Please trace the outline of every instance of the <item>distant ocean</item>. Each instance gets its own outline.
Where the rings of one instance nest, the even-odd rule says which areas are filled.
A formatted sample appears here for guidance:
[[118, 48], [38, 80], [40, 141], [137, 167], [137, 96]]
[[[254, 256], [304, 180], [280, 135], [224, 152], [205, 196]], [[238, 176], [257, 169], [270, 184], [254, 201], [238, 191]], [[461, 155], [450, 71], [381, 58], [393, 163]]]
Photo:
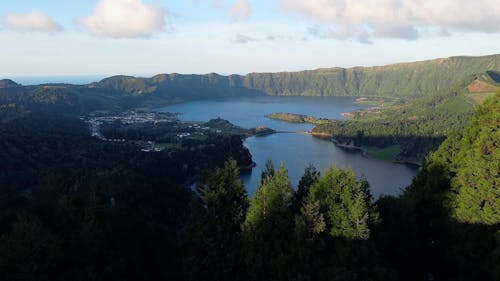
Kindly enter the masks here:
[[36, 85], [50, 83], [63, 83], [81, 85], [99, 81], [104, 78], [109, 76], [105, 75], [85, 75], [81, 76], [16, 76], [8, 77], [0, 76], [0, 79], [10, 79], [20, 84], [25, 85]]

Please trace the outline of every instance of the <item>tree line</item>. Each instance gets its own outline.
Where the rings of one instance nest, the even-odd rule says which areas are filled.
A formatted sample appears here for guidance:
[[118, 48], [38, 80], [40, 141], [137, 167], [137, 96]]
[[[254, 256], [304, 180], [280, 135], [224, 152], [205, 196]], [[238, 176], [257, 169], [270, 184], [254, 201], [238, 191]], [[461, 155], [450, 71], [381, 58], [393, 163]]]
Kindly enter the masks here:
[[[369, 184], [349, 170], [333, 166], [321, 173], [313, 167], [307, 167], [296, 189], [290, 183], [285, 165], [274, 167], [269, 160], [255, 195], [249, 197], [239, 177], [238, 164], [234, 161], [222, 162], [231, 156], [223, 149], [208, 151], [186, 151], [179, 155], [141, 153], [131, 146], [102, 143], [80, 135], [78, 122], [57, 125], [39, 118], [1, 128], [0, 155], [5, 164], [0, 169], [0, 277], [8, 280], [500, 280], [500, 271], [499, 163], [500, 92], [479, 107], [464, 131], [450, 136], [435, 153], [429, 155], [411, 185], [399, 197], [384, 196], [376, 200], [370, 195]], [[204, 173], [193, 188], [186, 186], [186, 180], [208, 167], [218, 167]], [[49, 162], [50, 170], [39, 169]], [[208, 147], [225, 147], [223, 142]]]

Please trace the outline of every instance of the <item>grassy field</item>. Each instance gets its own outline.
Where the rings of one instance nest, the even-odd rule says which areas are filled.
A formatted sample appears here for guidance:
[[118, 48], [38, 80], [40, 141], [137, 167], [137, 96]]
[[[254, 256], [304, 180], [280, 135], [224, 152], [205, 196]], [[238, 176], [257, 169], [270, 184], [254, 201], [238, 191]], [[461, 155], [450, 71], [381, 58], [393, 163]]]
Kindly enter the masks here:
[[401, 150], [401, 149], [400, 145], [394, 145], [383, 148], [373, 147], [374, 146], [368, 147], [364, 147], [364, 149], [367, 155], [375, 159], [390, 161], [395, 161], [396, 157]]
[[474, 105], [479, 105], [481, 104], [488, 98], [495, 95], [495, 92], [491, 92], [487, 93], [469, 93], [465, 94], [466, 98]]

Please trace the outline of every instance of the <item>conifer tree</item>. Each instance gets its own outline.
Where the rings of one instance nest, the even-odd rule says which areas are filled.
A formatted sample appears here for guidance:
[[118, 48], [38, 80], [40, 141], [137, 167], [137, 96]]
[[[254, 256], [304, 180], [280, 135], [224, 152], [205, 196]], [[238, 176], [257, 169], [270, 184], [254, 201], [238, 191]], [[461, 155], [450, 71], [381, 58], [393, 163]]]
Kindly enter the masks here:
[[267, 159], [265, 166], [265, 168], [262, 172], [261, 177], [261, 184], [259, 185], [262, 185], [266, 179], [273, 177], [275, 175], [275, 171], [274, 166], [271, 159]]
[[239, 177], [239, 171], [234, 160], [225, 163], [224, 168], [217, 168], [213, 174], [207, 177], [203, 183], [197, 186], [192, 203], [192, 212], [184, 230], [184, 238], [186, 271], [190, 280], [233, 280], [239, 273], [241, 228], [248, 205], [247, 193]]
[[362, 182], [357, 179], [353, 171], [332, 166], [325, 173], [311, 188], [311, 192], [310, 196], [315, 200], [319, 202], [321, 210], [325, 215], [327, 223], [327, 228], [330, 234], [335, 237], [340, 237], [357, 240], [360, 239], [368, 239], [370, 235], [369, 222], [369, 212], [363, 187]]
[[243, 227], [243, 257], [250, 279], [255, 280], [288, 280], [290, 272], [290, 247], [293, 225], [293, 216], [290, 208], [294, 194], [294, 192], [288, 178], [288, 173], [282, 164], [279, 169], [274, 175], [264, 178], [263, 183], [257, 190], [251, 202]]
[[309, 192], [310, 187], [319, 179], [320, 173], [313, 165], [309, 165], [309, 166], [305, 168], [304, 173], [300, 180], [298, 184], [297, 190], [293, 201], [293, 206], [292, 208], [294, 212], [298, 212], [302, 206], [304, 198], [306, 197]]

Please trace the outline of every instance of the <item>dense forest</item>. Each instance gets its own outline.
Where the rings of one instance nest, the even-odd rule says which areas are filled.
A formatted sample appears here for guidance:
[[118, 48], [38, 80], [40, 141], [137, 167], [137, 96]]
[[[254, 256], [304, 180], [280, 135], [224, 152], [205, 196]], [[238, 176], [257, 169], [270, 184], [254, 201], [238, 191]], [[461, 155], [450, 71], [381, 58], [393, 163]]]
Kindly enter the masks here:
[[167, 276], [175, 272], [175, 264], [171, 261], [177, 261], [177, 232], [184, 224], [191, 195], [189, 184], [198, 178], [202, 172], [214, 166], [221, 166], [229, 158], [237, 159], [239, 166], [251, 166], [251, 155], [243, 145], [241, 137], [232, 135], [210, 134], [205, 138], [185, 145], [185, 149], [158, 151], [152, 153], [144, 152], [133, 142], [110, 142], [91, 137], [88, 125], [81, 120], [70, 116], [9, 112], [3, 111], [4, 115], [10, 117], [2, 120], [0, 131], [0, 203], [0, 280], [118, 280], [125, 276], [131, 280], [147, 280], [157, 276]]
[[138, 96], [158, 96], [186, 98], [210, 98], [224, 96], [233, 96], [253, 94], [305, 96], [377, 96], [414, 98], [433, 94], [442, 90], [451, 88], [469, 76], [491, 70], [500, 70], [500, 55], [478, 57], [456, 57], [418, 62], [397, 64], [378, 67], [331, 68], [297, 72], [259, 73], [251, 73], [243, 76], [239, 75], [224, 76], [213, 73], [201, 75], [162, 74], [149, 78], [139, 78], [128, 76], [114, 76], [90, 85], [91, 87], [112, 89]]
[[[161, 75], [151, 78], [113, 77], [87, 85], [50, 84], [24, 87], [10, 80], [0, 80], [0, 280], [451, 280], [500, 280], [499, 146], [500, 94], [490, 93], [500, 85], [499, 64], [499, 55], [476, 58], [460, 57], [374, 68], [329, 69], [292, 73], [233, 75]], [[424, 163], [412, 183], [399, 197], [372, 198], [368, 182], [355, 176], [351, 170], [333, 166], [321, 173], [312, 166], [306, 169], [297, 187], [290, 185], [285, 162], [279, 168], [268, 163], [256, 193], [250, 198], [239, 178], [239, 169], [252, 167], [251, 155], [241, 142], [244, 136], [273, 132], [268, 128], [241, 129], [219, 118], [196, 126], [214, 128], [196, 135], [195, 124], [110, 122], [101, 125], [102, 138], [91, 137], [87, 118], [98, 112], [112, 114], [140, 106], [153, 107], [172, 102], [237, 95], [309, 95], [386, 96], [395, 101], [391, 106], [353, 113], [354, 118], [341, 121], [323, 120], [312, 132], [335, 138], [339, 143], [365, 147], [398, 147], [398, 160]], [[158, 142], [164, 146], [160, 151], [144, 151], [141, 143]]]
[[[128, 76], [114, 76], [86, 85], [50, 84], [24, 86], [7, 79], [0, 80], [0, 107], [15, 110], [20, 114], [25, 112], [78, 114], [82, 115], [98, 110], [121, 112], [139, 107], [156, 108], [164, 104], [193, 100], [240, 96], [273, 95], [359, 96], [393, 100], [393, 105], [369, 111], [354, 113], [352, 119], [341, 121], [316, 120], [312, 117], [301, 117], [319, 125], [312, 132], [317, 135], [332, 137], [338, 144], [360, 147], [367, 150], [394, 151], [388, 160], [421, 164], [427, 154], [436, 149], [449, 134], [462, 130], [469, 120], [475, 107], [500, 86], [500, 54], [480, 57], [457, 57], [410, 63], [397, 64], [378, 67], [333, 68], [299, 72], [265, 73], [253, 73], [243, 76], [236, 75], [224, 76], [216, 74], [197, 75], [161, 74], [148, 79]], [[285, 117], [290, 120], [295, 118]]]
[[486, 98], [494, 94], [495, 90], [500, 86], [500, 80], [495, 80], [495, 72], [489, 72], [480, 75], [476, 75], [459, 83], [452, 88], [421, 98], [407, 101], [399, 100], [386, 107], [378, 107], [365, 111], [354, 112], [352, 118], [319, 124], [312, 130], [313, 134], [331, 137], [339, 144], [367, 148], [373, 147], [384, 148], [396, 145], [398, 151], [394, 160], [421, 164], [428, 153], [435, 150], [447, 136], [460, 131], [467, 125], [476, 107]]
[[[479, 106], [465, 130], [451, 134], [435, 153], [430, 154], [411, 185], [398, 197], [382, 197], [375, 201], [365, 180], [357, 178], [351, 170], [333, 166], [321, 173], [313, 167], [307, 168], [297, 187], [290, 185], [285, 163], [278, 167], [268, 163], [257, 192], [250, 198], [239, 178], [241, 138], [217, 135], [205, 140], [212, 144], [173, 153], [145, 153], [130, 143], [110, 143], [89, 137], [87, 126], [76, 117], [24, 111], [14, 106], [3, 108], [0, 145], [0, 276], [5, 280], [500, 280], [500, 250], [499, 175], [500, 151], [499, 146], [500, 92]], [[196, 174], [197, 185], [189, 187]]]

